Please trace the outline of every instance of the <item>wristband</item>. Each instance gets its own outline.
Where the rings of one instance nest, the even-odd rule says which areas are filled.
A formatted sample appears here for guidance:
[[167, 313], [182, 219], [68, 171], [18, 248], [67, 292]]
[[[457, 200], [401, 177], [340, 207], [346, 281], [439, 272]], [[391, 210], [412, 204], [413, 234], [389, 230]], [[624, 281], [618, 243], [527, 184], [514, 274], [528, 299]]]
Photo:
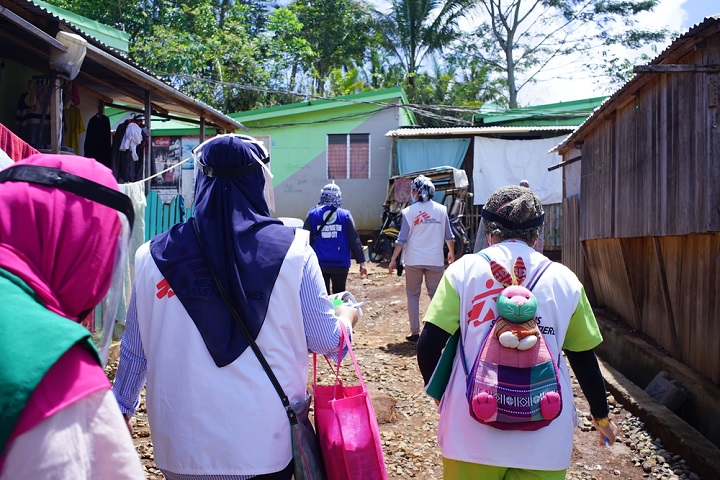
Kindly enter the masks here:
[[605, 418], [599, 418], [601, 419], [594, 418], [596, 424], [600, 427], [607, 427], [610, 423], [610, 419], [607, 417], [603, 417]]

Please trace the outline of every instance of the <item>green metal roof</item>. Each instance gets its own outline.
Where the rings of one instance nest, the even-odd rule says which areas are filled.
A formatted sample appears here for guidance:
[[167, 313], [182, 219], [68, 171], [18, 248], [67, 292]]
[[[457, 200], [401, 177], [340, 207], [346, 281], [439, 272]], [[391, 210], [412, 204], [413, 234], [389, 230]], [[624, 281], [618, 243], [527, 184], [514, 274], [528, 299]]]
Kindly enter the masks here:
[[579, 100], [504, 110], [494, 108], [490, 105], [485, 105], [474, 115], [475, 125], [528, 126], [579, 126], [607, 97], [603, 96]]
[[372, 102], [385, 103], [390, 100], [400, 98], [402, 103], [407, 104], [408, 101], [403, 89], [399, 87], [389, 89], [373, 91], [325, 99], [311, 100], [309, 101], [277, 106], [262, 109], [258, 109], [247, 111], [227, 114], [232, 118], [245, 124], [248, 122], [300, 114], [350, 106], [354, 104], [361, 105], [372, 105]]
[[41, 0], [32, 0], [33, 3], [83, 31], [88, 35], [93, 37], [104, 44], [114, 49], [122, 51], [127, 53], [129, 49], [129, 42], [130, 36], [126, 33], [114, 28], [45, 2]]
[[[195, 136], [199, 135], [199, 126], [197, 123], [187, 122], [175, 119], [170, 119], [154, 116], [152, 116], [151, 123], [153, 136]], [[104, 113], [109, 118], [112, 130], [116, 129], [119, 124], [132, 113], [120, 108], [106, 107]], [[206, 136], [213, 136], [219, 132], [215, 129], [210, 127], [206, 127]]]

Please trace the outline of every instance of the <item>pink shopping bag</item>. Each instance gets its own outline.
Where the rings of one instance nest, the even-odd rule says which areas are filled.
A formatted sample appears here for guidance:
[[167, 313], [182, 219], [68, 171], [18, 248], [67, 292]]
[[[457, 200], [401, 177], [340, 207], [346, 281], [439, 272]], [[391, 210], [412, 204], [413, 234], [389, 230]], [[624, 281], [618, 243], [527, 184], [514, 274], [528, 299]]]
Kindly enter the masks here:
[[317, 385], [317, 356], [314, 354], [314, 376], [315, 420], [318, 437], [327, 473], [328, 480], [386, 480], [387, 478], [377, 420], [369, 395], [345, 329], [343, 325], [338, 357], [341, 358], [343, 343], [347, 346], [349, 355], [353, 362], [360, 384], [356, 386], [345, 386], [339, 378], [340, 360], [337, 365], [335, 384], [325, 386]]

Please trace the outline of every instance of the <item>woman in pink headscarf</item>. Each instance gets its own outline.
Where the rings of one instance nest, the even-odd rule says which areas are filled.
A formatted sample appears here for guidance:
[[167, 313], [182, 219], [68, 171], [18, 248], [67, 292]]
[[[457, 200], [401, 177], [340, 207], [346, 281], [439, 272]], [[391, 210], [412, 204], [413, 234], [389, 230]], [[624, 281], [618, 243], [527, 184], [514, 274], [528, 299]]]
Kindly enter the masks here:
[[[120, 192], [110, 170], [93, 160], [74, 156], [37, 154], [0, 171], [0, 333], [0, 478], [74, 478], [143, 479], [144, 473], [102, 367], [106, 350], [97, 351], [85, 326], [90, 324], [95, 307], [102, 302], [105, 318], [113, 318], [117, 304], [113, 286], [121, 276], [116, 273], [127, 247], [127, 240], [133, 219], [132, 206], [128, 198]], [[108, 339], [112, 324], [104, 323], [103, 336]]]

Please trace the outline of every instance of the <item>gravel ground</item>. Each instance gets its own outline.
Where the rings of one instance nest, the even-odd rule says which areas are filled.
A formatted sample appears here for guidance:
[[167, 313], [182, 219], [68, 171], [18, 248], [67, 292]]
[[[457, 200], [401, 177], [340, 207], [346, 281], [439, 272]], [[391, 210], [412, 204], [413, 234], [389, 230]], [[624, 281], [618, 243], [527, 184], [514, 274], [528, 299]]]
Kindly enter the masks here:
[[[415, 359], [415, 345], [404, 340], [407, 328], [404, 286], [404, 279], [388, 274], [384, 264], [368, 264], [369, 277], [361, 280], [353, 270], [348, 281], [348, 287], [359, 301], [368, 300], [369, 304], [363, 308], [364, 314], [356, 328], [354, 349], [380, 418], [380, 429], [389, 479], [441, 479], [442, 473], [440, 452], [436, 440], [437, 415], [435, 404], [422, 390], [422, 380]], [[641, 420], [625, 410], [621, 404], [609, 396], [609, 401], [612, 407], [611, 416], [622, 428], [616, 444], [609, 448], [599, 445], [597, 432], [592, 427], [587, 405], [575, 381], [576, 406], [580, 417], [580, 424], [576, 431], [572, 460], [566, 478], [575, 480], [648, 479], [672, 480], [681, 479], [698, 480], [699, 476], [693, 473], [683, 458], [665, 449], [662, 444], [646, 427]], [[147, 473], [147, 479], [160, 479], [164, 478], [153, 462], [152, 440], [143, 403], [135, 419], [134, 441]], [[328, 367], [319, 371], [318, 383], [327, 384], [334, 380]], [[343, 363], [342, 377], [348, 382], [352, 381], [354, 373], [348, 360]], [[425, 296], [420, 304], [423, 312], [428, 302]], [[114, 364], [107, 370], [112, 377]]]

